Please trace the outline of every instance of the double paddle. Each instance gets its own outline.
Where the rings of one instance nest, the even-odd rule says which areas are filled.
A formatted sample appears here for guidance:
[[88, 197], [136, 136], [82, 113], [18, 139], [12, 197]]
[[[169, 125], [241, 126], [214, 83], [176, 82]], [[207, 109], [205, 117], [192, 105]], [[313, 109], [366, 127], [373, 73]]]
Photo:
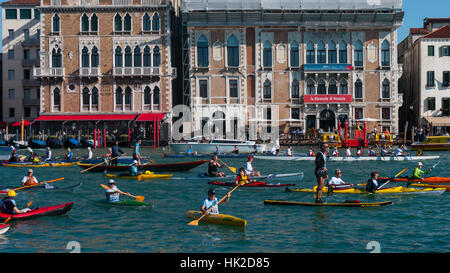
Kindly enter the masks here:
[[[115, 190], [115, 192], [125, 195], [132, 197], [136, 199], [136, 201], [141, 202], [142, 202], [146, 199], [145, 198], [144, 196], [135, 196], [128, 193], [123, 192], [118, 190]], [[106, 190], [112, 190], [111, 188], [103, 184], [99, 185]]]
[[408, 167], [405, 168], [401, 171], [394, 176], [396, 177], [390, 178], [386, 181], [388, 182], [386, 182], [377, 188], [376, 190], [379, 190], [394, 179], [397, 178], [397, 177], [408, 169]]
[[[113, 158], [103, 161], [100, 163], [90, 167], [79, 172], [81, 173], [85, 172], [91, 169], [106, 163], [109, 161], [113, 160], [120, 157], [122, 155], [118, 155], [120, 156], [117, 156]], [[122, 154], [123, 155], [126, 153]]]
[[46, 184], [62, 180], [65, 178], [57, 178], [59, 179], [55, 179], [51, 180], [38, 183], [33, 185], [25, 186], [13, 189], [11, 190], [15, 191], [27, 188], [33, 187], [39, 185]]
[[225, 162], [218, 158], [217, 159], [221, 162], [232, 172], [236, 174], [237, 172], [236, 168], [228, 166]]

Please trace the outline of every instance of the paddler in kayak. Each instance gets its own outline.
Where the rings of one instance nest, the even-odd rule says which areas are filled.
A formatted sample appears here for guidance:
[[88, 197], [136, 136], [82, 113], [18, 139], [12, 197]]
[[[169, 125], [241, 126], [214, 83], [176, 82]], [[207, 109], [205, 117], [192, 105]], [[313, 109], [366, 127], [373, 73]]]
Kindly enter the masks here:
[[417, 167], [414, 168], [413, 177], [415, 179], [421, 179], [420, 184], [423, 180], [422, 174], [427, 174], [432, 171], [432, 168], [431, 168], [427, 171], [423, 171], [422, 169], [423, 165], [422, 162], [418, 162]]
[[328, 150], [328, 146], [326, 143], [322, 143], [321, 148], [321, 149], [317, 154], [315, 160], [315, 174], [317, 182], [317, 187], [316, 198], [315, 202], [318, 203], [323, 203], [322, 198], [323, 189], [324, 185], [324, 182], [328, 177], [326, 165], [326, 156], [325, 154]]
[[252, 165], [253, 160], [253, 156], [249, 155], [251, 156], [248, 156], [248, 159], [246, 163], [245, 171], [248, 176], [261, 176], [260, 172], [259, 171], [255, 171], [255, 169]]
[[340, 188], [349, 188], [354, 186], [353, 184], [349, 184], [343, 181], [341, 177], [342, 173], [343, 172], [339, 169], [336, 169], [335, 172], [335, 176], [332, 177], [328, 182], [328, 187], [333, 189]]
[[366, 191], [367, 191], [371, 193], [375, 193], [376, 191], [379, 187], [380, 186], [378, 182], [379, 173], [377, 172], [372, 172], [371, 174], [371, 178], [367, 181], [366, 188], [365, 187]]
[[120, 200], [120, 193], [116, 192], [119, 190], [115, 185], [115, 181], [112, 179], [110, 179], [108, 183], [108, 185], [110, 189], [106, 189], [105, 192], [107, 202], [112, 203], [119, 202]]
[[240, 168], [239, 169], [239, 174], [237, 176], [235, 181], [236, 185], [240, 184], [244, 184], [249, 183], [256, 182], [256, 180], [251, 180], [249, 176], [246, 173], [244, 168], [242, 167]]
[[26, 176], [22, 179], [22, 186], [31, 186], [39, 183], [36, 177], [33, 176], [33, 170], [31, 169], [29, 169]]
[[19, 214], [28, 212], [32, 209], [28, 208], [25, 208], [21, 210], [17, 208], [17, 207], [16, 203], [14, 199], [16, 195], [15, 191], [13, 190], [9, 190], [8, 193], [7, 197], [5, 197], [2, 201], [0, 205], [0, 209], [3, 213], [8, 214]]
[[[218, 201], [216, 197], [215, 196], [215, 190], [213, 189], [209, 189], [208, 192], [208, 197], [204, 199], [204, 200], [201, 207], [201, 211], [205, 214], [219, 214], [218, 208], [219, 207], [214, 205], [218, 202]], [[228, 202], [230, 198], [230, 194], [228, 193], [226, 198], [220, 203], [223, 204]], [[207, 211], [212, 207], [213, 207], [209, 212]]]
[[129, 174], [132, 176], [135, 176], [142, 175], [142, 172], [139, 172], [138, 169], [138, 161], [136, 160], [134, 160], [131, 165], [130, 168]]
[[222, 168], [224, 165], [219, 164], [217, 160], [219, 160], [218, 159], [217, 155], [213, 155], [208, 165], [208, 176], [213, 177], [225, 177], [225, 173], [223, 172], [218, 172], [218, 168]]

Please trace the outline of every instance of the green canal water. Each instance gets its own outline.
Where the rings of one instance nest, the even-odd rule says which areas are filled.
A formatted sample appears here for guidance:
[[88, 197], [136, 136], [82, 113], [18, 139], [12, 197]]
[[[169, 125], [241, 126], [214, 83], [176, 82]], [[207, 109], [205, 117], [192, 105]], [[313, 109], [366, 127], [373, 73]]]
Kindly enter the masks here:
[[[450, 248], [450, 193], [437, 196], [399, 196], [335, 195], [326, 198], [327, 202], [337, 202], [352, 198], [370, 202], [392, 200], [393, 206], [378, 208], [290, 207], [263, 205], [265, 199], [313, 202], [313, 194], [297, 193], [286, 193], [284, 188], [259, 189], [241, 188], [232, 193], [230, 202], [219, 206], [219, 212], [247, 219], [247, 225], [245, 229], [212, 225], [189, 226], [184, 211], [199, 208], [210, 186], [203, 180], [151, 180], [143, 182], [135, 180], [116, 180], [118, 188], [136, 195], [142, 195], [153, 204], [151, 208], [130, 208], [101, 206], [94, 202], [104, 198], [104, 191], [99, 185], [109, 180], [101, 173], [80, 173], [81, 167], [35, 168], [35, 175], [41, 181], [64, 177], [63, 181], [54, 182], [55, 186], [64, 187], [82, 182], [81, 186], [69, 191], [20, 191], [16, 199], [20, 209], [33, 200], [33, 206], [53, 205], [74, 201], [72, 211], [65, 215], [13, 222], [10, 230], [0, 237], [0, 252], [71, 252], [72, 240], [79, 244], [81, 252], [156, 252], [161, 253], [208, 252], [347, 253], [354, 252], [367, 253], [371, 251], [369, 242], [375, 241], [382, 253], [402, 252], [448, 252]], [[392, 176], [404, 168], [409, 167], [407, 172], [410, 176], [416, 162], [386, 162], [369, 161], [353, 163], [328, 162], [328, 168], [331, 173], [337, 168], [342, 169], [344, 180], [353, 183], [361, 183], [367, 180], [371, 171], [378, 170], [382, 176]], [[304, 181], [294, 181], [297, 187], [312, 187], [315, 183], [313, 173], [315, 163], [304, 161], [295, 162], [255, 160], [253, 166], [263, 173], [286, 173], [304, 171]], [[0, 167], [0, 189], [9, 186], [19, 186], [27, 168]], [[427, 155], [440, 154], [440, 163], [432, 174], [436, 176], [450, 176], [449, 164], [450, 154], [445, 152], [426, 152]], [[163, 158], [164, 148], [156, 149], [142, 149], [145, 156], [151, 155], [156, 162], [173, 162], [190, 161], [192, 158]], [[191, 177], [206, 171], [208, 165], [204, 164], [188, 172], [174, 174], [174, 176]], [[243, 167], [246, 159], [224, 159], [230, 166]], [[219, 199], [232, 188], [217, 187], [216, 192]], [[426, 170], [437, 161], [426, 161], [422, 163]], [[74, 156], [85, 156], [85, 150], [74, 150]], [[95, 149], [94, 156], [101, 156], [105, 151]], [[304, 153], [306, 149], [297, 147], [294, 153]], [[54, 155], [61, 155], [62, 151], [55, 150]], [[126, 150], [127, 154], [131, 155], [131, 150]]]

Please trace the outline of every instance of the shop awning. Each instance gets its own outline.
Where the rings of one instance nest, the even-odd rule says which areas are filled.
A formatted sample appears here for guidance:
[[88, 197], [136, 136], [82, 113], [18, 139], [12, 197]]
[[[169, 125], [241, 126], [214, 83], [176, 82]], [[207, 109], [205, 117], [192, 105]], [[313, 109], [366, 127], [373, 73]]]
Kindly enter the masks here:
[[450, 126], [450, 117], [426, 117], [424, 118], [428, 121], [427, 122], [432, 124], [432, 126]]
[[141, 113], [137, 119], [136, 121], [154, 121], [156, 119], [158, 122], [164, 118], [165, 114], [163, 113]]
[[[19, 122], [15, 122], [10, 125], [12, 127], [17, 127], [22, 126], [22, 121], [17, 121]], [[23, 120], [23, 124], [24, 126], [28, 126], [32, 123], [31, 122], [27, 120]]]
[[39, 117], [34, 121], [126, 121], [133, 120], [136, 118], [136, 114], [127, 114], [123, 115], [115, 114], [106, 114], [104, 115], [44, 115]]

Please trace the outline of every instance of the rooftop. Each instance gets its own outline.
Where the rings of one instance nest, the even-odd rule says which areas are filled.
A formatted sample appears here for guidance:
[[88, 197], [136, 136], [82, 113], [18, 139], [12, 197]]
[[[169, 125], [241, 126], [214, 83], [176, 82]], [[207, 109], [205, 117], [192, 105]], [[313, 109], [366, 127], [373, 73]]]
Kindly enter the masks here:
[[423, 38], [450, 38], [450, 26], [448, 25], [446, 25], [422, 37]]
[[23, 5], [40, 5], [40, 0], [12, 0], [4, 2], [0, 5], [5, 6], [11, 6], [18, 5], [16, 6]]

